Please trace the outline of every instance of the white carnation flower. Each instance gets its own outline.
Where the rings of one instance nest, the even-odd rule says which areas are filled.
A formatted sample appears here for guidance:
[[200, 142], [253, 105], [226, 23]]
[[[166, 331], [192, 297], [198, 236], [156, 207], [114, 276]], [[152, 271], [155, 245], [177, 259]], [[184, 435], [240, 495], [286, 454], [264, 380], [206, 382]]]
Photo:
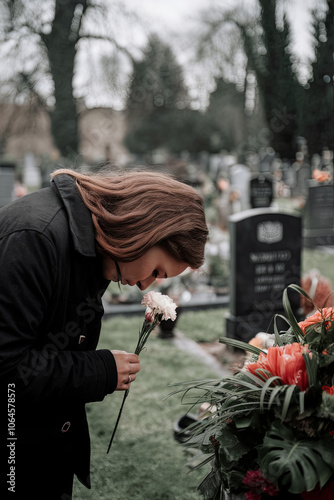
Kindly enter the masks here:
[[173, 322], [176, 318], [176, 309], [177, 305], [173, 301], [168, 295], [164, 295], [159, 292], [151, 291], [146, 294], [142, 300], [141, 304], [146, 306], [146, 315], [153, 315], [153, 316], [162, 314], [162, 320], [166, 320], [171, 319]]

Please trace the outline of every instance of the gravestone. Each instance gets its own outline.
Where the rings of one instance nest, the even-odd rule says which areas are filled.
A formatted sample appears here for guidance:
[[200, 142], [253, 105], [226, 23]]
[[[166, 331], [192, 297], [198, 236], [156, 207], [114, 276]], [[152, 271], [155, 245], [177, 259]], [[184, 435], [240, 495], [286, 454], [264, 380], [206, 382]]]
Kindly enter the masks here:
[[273, 199], [273, 182], [270, 176], [262, 174], [253, 177], [250, 181], [250, 202], [251, 208], [263, 208], [270, 207]]
[[39, 169], [36, 164], [35, 155], [31, 152], [27, 152], [24, 157], [24, 170], [23, 181], [24, 185], [30, 187], [37, 188], [41, 186], [41, 173]]
[[308, 193], [308, 181], [312, 178], [311, 171], [311, 166], [305, 161], [303, 153], [297, 151], [296, 156], [296, 161], [293, 163], [291, 168], [293, 181], [291, 185], [291, 196], [301, 196], [306, 198]]
[[[231, 264], [230, 281], [230, 314], [226, 322], [226, 336], [248, 342], [258, 331], [274, 333], [273, 318], [275, 314], [285, 314], [283, 309], [282, 300], [283, 291], [290, 284], [300, 284], [301, 246], [301, 217], [272, 209], [253, 209], [230, 217], [230, 260]], [[299, 307], [299, 296], [297, 292], [291, 291], [289, 296], [293, 310], [297, 314]], [[288, 326], [284, 320], [279, 320], [278, 328], [286, 330]]]
[[7, 163], [0, 163], [0, 208], [6, 205], [13, 200], [14, 194], [15, 167], [15, 164]]
[[241, 164], [236, 164], [230, 167], [230, 191], [237, 193], [238, 197], [237, 201], [239, 210], [234, 211], [241, 211], [246, 210], [250, 208], [250, 181], [251, 175], [249, 167], [245, 165]]
[[309, 181], [308, 196], [304, 210], [303, 223], [303, 244], [307, 247], [314, 247], [324, 245], [334, 245], [334, 184], [321, 185], [316, 180]]
[[306, 198], [308, 194], [308, 183], [311, 178], [311, 169], [310, 165], [306, 164], [303, 164], [298, 170], [296, 173], [296, 180], [295, 195], [298, 196], [302, 196]]

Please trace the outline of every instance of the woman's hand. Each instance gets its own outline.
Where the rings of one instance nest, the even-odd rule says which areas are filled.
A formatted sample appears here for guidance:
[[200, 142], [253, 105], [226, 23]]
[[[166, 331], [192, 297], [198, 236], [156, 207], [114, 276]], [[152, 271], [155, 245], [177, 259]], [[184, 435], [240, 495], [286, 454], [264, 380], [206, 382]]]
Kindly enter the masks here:
[[136, 373], [138, 373], [140, 369], [140, 362], [139, 358], [136, 354], [128, 353], [124, 351], [112, 350], [113, 355], [115, 360], [117, 369], [118, 379], [116, 390], [125, 390], [129, 389], [131, 383], [136, 379]]

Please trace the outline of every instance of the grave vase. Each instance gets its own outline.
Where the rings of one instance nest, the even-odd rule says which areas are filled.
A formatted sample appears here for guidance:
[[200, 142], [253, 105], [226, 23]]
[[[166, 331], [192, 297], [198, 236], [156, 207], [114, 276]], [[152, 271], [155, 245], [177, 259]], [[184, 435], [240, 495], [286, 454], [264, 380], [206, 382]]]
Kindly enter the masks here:
[[172, 338], [174, 335], [174, 330], [179, 317], [181, 312], [181, 308], [177, 307], [176, 311], [177, 315], [175, 320], [173, 321], [170, 319], [166, 320], [162, 320], [159, 326], [159, 330], [158, 337], [161, 338]]

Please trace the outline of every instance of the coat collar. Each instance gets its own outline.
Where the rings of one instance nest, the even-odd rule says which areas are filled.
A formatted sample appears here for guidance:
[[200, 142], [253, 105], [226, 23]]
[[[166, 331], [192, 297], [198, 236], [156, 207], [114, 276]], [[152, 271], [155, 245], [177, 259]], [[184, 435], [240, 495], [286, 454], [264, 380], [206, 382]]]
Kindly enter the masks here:
[[95, 236], [95, 231], [90, 210], [85, 205], [77, 189], [75, 180], [69, 175], [65, 174], [61, 174], [53, 178], [51, 182], [51, 186], [61, 199], [63, 203], [68, 216], [69, 224], [75, 250], [83, 255], [87, 257], [96, 257]]

